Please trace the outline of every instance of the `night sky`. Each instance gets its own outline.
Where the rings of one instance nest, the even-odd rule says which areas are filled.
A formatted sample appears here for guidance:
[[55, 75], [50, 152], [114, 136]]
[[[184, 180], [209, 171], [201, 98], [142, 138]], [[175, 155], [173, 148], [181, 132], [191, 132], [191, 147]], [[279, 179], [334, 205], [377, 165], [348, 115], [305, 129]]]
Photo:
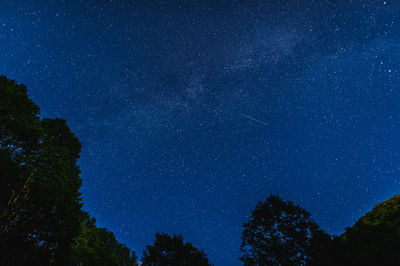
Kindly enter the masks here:
[[153, 243], [155, 232], [182, 233], [187, 241], [204, 250], [215, 265], [239, 265], [242, 224], [249, 216], [256, 203], [273, 193], [305, 207], [326, 232], [338, 234], [376, 204], [400, 192], [400, 1], [351, 0], [299, 1], [209, 1], [59, 0], [2, 0], [0, 4], [0, 72], [28, 86], [30, 98], [40, 106], [42, 117], [64, 117], [83, 145], [80, 161], [84, 207], [103, 226], [114, 232], [117, 238], [141, 255], [144, 247]]

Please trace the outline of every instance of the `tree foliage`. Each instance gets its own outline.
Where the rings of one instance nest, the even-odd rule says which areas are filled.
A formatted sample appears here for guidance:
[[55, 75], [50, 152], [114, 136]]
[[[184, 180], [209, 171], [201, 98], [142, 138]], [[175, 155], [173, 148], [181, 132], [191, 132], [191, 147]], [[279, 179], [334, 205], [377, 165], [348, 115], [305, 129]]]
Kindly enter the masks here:
[[66, 264], [70, 261], [69, 257], [71, 245], [74, 237], [79, 234], [81, 215], [81, 203], [79, 190], [81, 182], [79, 175], [80, 171], [76, 164], [81, 148], [80, 143], [62, 119], [39, 119], [39, 108], [27, 97], [27, 88], [1, 75], [0, 80], [0, 179], [1, 186], [0, 213], [0, 247], [3, 254], [2, 259], [8, 264], [21, 264], [29, 261], [37, 263], [61, 261]]
[[82, 222], [82, 232], [75, 240], [73, 247], [73, 260], [76, 265], [97, 265], [120, 266], [133, 266], [137, 265], [135, 253], [125, 246], [117, 241], [113, 233], [104, 228], [98, 228], [95, 224], [95, 219], [90, 217], [89, 214], [85, 213], [85, 218]]
[[347, 228], [344, 234], [339, 238], [344, 252], [342, 259], [347, 263], [355, 265], [400, 265], [400, 195], [397, 195], [392, 198], [376, 205], [372, 210], [362, 217], [351, 227]]
[[[102, 262], [96, 265], [134, 265], [135, 259], [127, 248], [117, 243], [113, 234], [104, 229], [96, 228], [94, 224], [81, 209], [82, 205], [79, 190], [81, 185], [80, 172], [77, 162], [81, 149], [81, 145], [78, 138], [71, 132], [64, 119], [40, 119], [38, 106], [31, 101], [27, 94], [27, 88], [4, 76], [0, 76], [0, 265], [72, 265], [78, 262], [73, 260], [81, 257], [77, 254], [85, 254], [84, 250], [79, 251], [77, 246], [84, 248], [92, 248], [97, 256]], [[79, 261], [79, 265], [95, 265], [87, 263]], [[86, 245], [77, 245], [85, 241]], [[104, 254], [99, 251], [104, 249]]]
[[168, 234], [160, 233], [156, 233], [155, 237], [155, 241], [153, 245], [147, 246], [143, 253], [142, 265], [155, 266], [197, 266], [210, 265], [207, 257], [205, 253], [201, 251], [196, 248], [190, 243], [184, 243], [182, 235], [177, 235], [169, 236]]
[[317, 256], [319, 247], [322, 247], [321, 242], [331, 238], [326, 235], [312, 219], [307, 211], [289, 201], [284, 201], [277, 196], [272, 195], [264, 201], [259, 202], [248, 221], [244, 223], [244, 229], [242, 237], [241, 251], [245, 254], [240, 259], [247, 265], [303, 265], [310, 262], [313, 256]]

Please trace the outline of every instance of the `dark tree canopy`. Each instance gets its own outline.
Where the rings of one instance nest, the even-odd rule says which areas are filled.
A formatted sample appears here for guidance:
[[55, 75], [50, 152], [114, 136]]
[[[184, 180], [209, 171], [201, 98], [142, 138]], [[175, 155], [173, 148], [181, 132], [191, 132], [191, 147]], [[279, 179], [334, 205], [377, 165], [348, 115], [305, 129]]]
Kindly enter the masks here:
[[97, 265], [120, 266], [133, 266], [137, 265], [135, 253], [125, 246], [117, 241], [113, 233], [104, 228], [97, 228], [95, 224], [95, 219], [90, 217], [89, 214], [85, 213], [85, 218], [82, 223], [82, 231], [79, 237], [76, 238], [73, 247], [73, 260], [76, 265]]
[[241, 250], [244, 254], [240, 259], [247, 265], [303, 265], [310, 262], [311, 258], [317, 253], [318, 246], [320, 246], [319, 240], [329, 238], [312, 219], [307, 211], [289, 201], [284, 201], [277, 196], [272, 195], [262, 202], [259, 202], [248, 221], [244, 223], [244, 227]]
[[0, 181], [1, 187], [0, 210], [0, 249], [3, 253], [1, 257], [4, 264], [46, 263], [62, 262], [66, 264], [70, 262], [70, 254], [73, 238], [79, 234], [81, 215], [81, 202], [79, 190], [81, 184], [80, 171], [76, 164], [81, 148], [80, 143], [62, 119], [39, 119], [39, 108], [27, 97], [27, 88], [1, 75], [0, 80]]
[[[0, 265], [135, 265], [136, 257], [128, 249], [117, 242], [113, 234], [104, 229], [95, 228], [94, 222], [81, 209], [82, 205], [79, 190], [81, 185], [80, 170], [77, 163], [81, 149], [81, 145], [78, 138], [71, 132], [64, 119], [40, 119], [38, 106], [33, 103], [27, 95], [27, 88], [4, 76], [0, 76]], [[94, 250], [96, 258], [101, 258], [102, 262], [98, 264], [85, 263], [83, 260], [75, 261], [85, 256], [87, 249]]]
[[143, 253], [142, 265], [155, 266], [197, 266], [210, 265], [207, 257], [204, 252], [199, 250], [189, 243], [184, 243], [182, 235], [176, 235], [170, 236], [167, 234], [161, 233], [156, 233], [155, 237], [155, 241], [153, 245], [147, 246]]
[[372, 210], [362, 217], [351, 227], [346, 229], [345, 233], [339, 238], [345, 255], [344, 259], [346, 263], [357, 265], [400, 265], [400, 195], [397, 195], [392, 198], [376, 205]]

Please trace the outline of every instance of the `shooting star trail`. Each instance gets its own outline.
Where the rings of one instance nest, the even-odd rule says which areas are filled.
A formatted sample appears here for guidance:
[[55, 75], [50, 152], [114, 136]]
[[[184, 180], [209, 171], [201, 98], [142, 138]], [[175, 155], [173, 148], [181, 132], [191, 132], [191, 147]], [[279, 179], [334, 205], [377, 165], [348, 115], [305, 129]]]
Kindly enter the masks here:
[[268, 126], [268, 124], [264, 122], [252, 117], [247, 115], [241, 114], [241, 116], [242, 116], [249, 119], [259, 123], [263, 125]]

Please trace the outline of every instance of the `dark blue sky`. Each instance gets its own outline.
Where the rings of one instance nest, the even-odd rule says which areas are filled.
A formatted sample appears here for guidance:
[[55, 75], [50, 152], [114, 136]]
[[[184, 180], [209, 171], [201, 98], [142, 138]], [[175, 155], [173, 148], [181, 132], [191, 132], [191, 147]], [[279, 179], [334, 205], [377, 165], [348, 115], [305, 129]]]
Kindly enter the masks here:
[[400, 1], [337, 1], [223, 1], [45, 0], [3, 0], [0, 4], [0, 72], [28, 86], [30, 97], [41, 107], [42, 117], [64, 117], [83, 144], [80, 166], [82, 171], [84, 207], [104, 226], [140, 255], [145, 245], [153, 243], [154, 232], [183, 233], [184, 239], [205, 250], [215, 265], [238, 265], [241, 227], [258, 200], [264, 200], [271, 192], [293, 201], [310, 211], [321, 227], [330, 233], [340, 233], [375, 204], [400, 192], [400, 90], [400, 24]]

